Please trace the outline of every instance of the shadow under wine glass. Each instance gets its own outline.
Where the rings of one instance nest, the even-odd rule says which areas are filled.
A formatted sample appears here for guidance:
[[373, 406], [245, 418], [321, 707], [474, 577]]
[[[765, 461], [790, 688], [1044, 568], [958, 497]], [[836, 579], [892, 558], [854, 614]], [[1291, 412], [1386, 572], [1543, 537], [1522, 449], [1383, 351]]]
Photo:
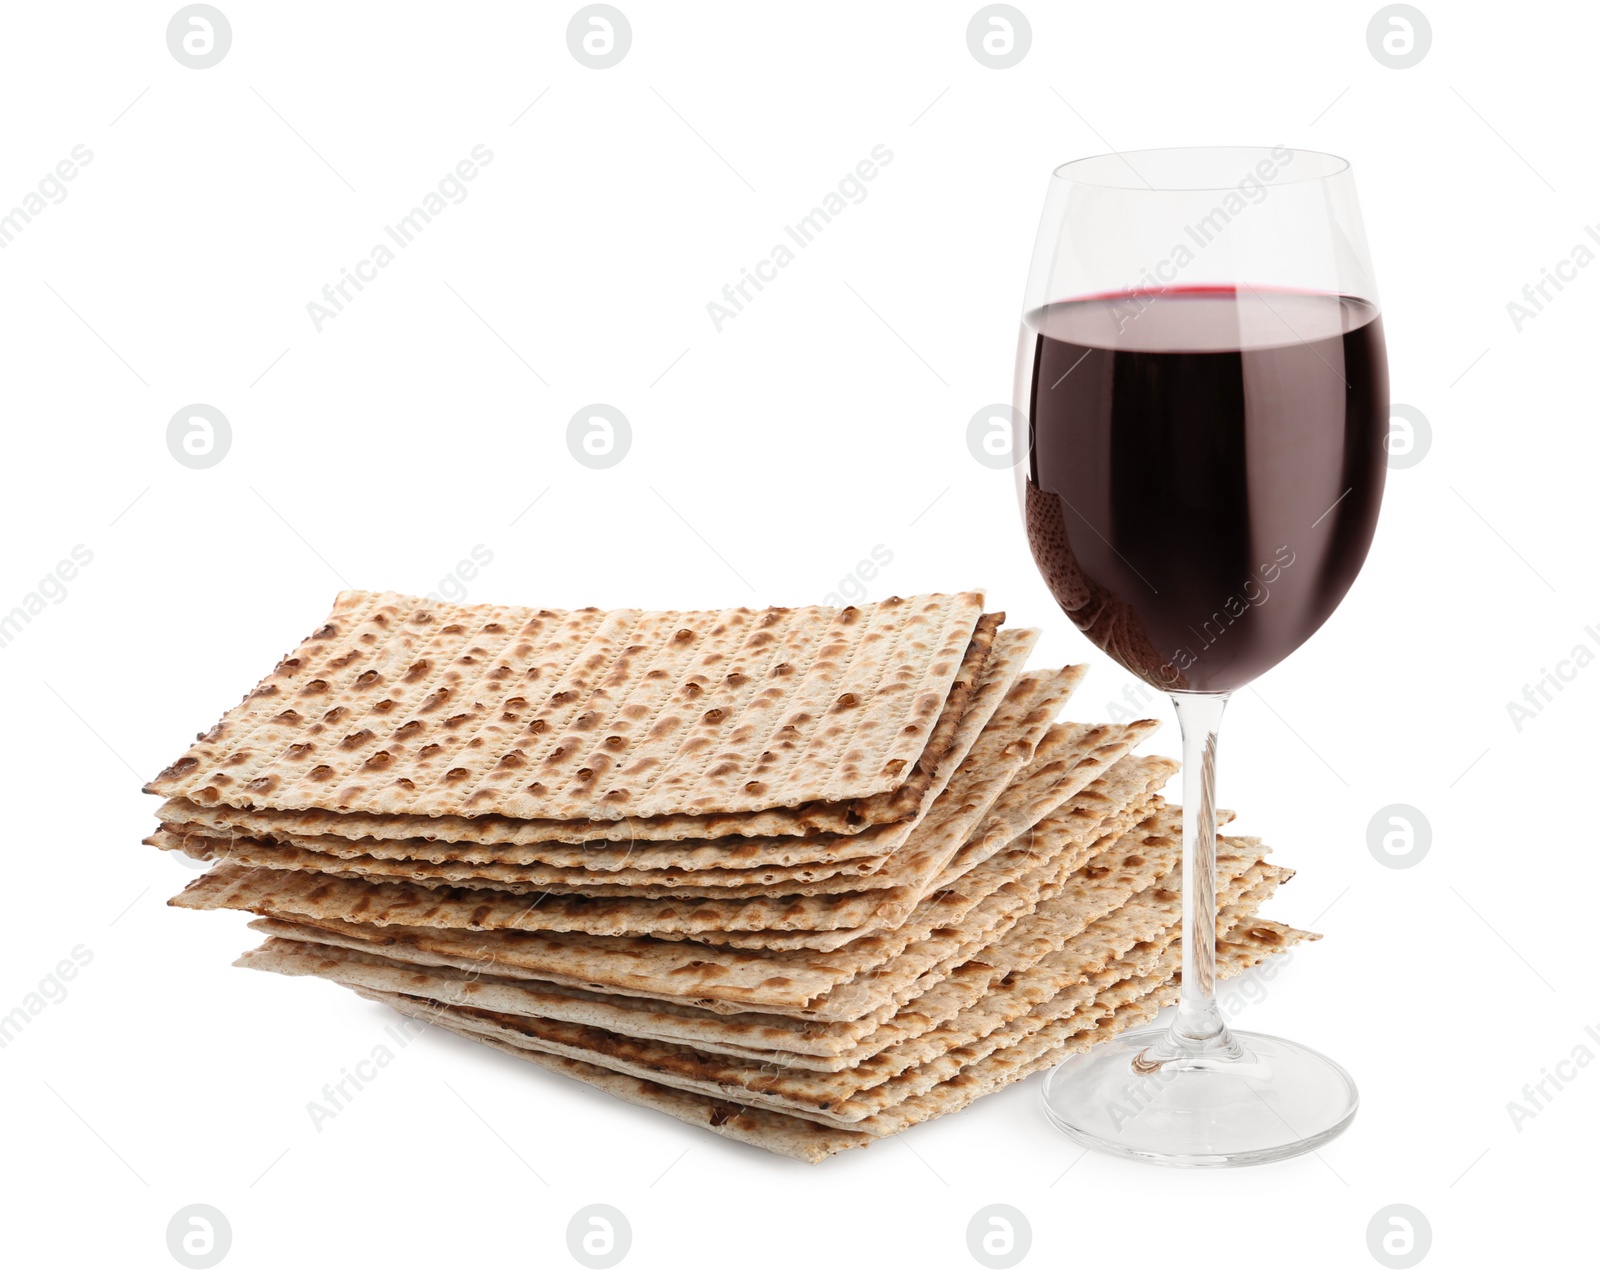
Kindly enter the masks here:
[[1317, 152], [1249, 147], [1139, 151], [1072, 161], [1053, 173], [1028, 283], [1017, 365], [1019, 497], [1033, 558], [1058, 604], [1103, 652], [1172, 698], [1183, 733], [1183, 964], [1179, 1007], [1170, 1028], [1131, 1031], [1055, 1067], [1043, 1092], [1049, 1118], [1077, 1141], [1101, 1150], [1181, 1167], [1261, 1163], [1305, 1152], [1338, 1135], [1354, 1117], [1358, 1095], [1349, 1074], [1322, 1054], [1274, 1036], [1230, 1031], [1216, 1006], [1216, 736], [1229, 694], [1281, 661], [1321, 627], [1353, 583], [1371, 544], [1383, 488], [1388, 408], [1387, 364], [1377, 296], [1349, 164]]

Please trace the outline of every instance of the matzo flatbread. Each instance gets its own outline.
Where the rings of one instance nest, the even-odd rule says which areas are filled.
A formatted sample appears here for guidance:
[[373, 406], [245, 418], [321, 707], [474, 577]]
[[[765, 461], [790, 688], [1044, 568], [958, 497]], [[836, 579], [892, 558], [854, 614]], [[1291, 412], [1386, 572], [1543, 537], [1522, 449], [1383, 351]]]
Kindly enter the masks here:
[[[951, 1036], [934, 1033], [959, 1018], [969, 1031], [984, 1034], [1074, 982], [1082, 982], [1137, 948], [1158, 955], [1178, 934], [1180, 872], [1170, 875], [1072, 938], [1061, 938], [1049, 923], [1047, 906], [882, 1022], [819, 1024], [754, 1013], [727, 1017], [655, 1001], [568, 991], [548, 983], [502, 978], [473, 971], [411, 965], [314, 941], [274, 938], [237, 959], [237, 965], [296, 976], [317, 976], [356, 986], [509, 1015], [515, 1027], [524, 1019], [553, 1019], [632, 1038], [682, 1045], [700, 1052], [764, 1063], [770, 1076], [792, 1069], [837, 1073], [848, 1069], [860, 1088], [866, 1062], [890, 1076], [951, 1046]], [[1224, 861], [1219, 899], [1224, 914], [1257, 885], [1278, 883], [1276, 871], [1240, 858], [1237, 865]]]
[[[762, 810], [881, 797], [913, 779], [978, 622], [982, 598], [972, 593], [887, 600], [862, 607], [679, 612], [521, 612], [521, 622], [486, 629], [483, 642], [442, 666], [424, 657], [397, 676], [357, 659], [344, 677], [307, 682], [280, 713], [239, 733], [228, 755], [209, 765], [191, 751], [163, 772], [148, 790], [211, 805], [437, 815], [494, 814], [565, 821]], [[450, 627], [432, 604], [420, 599], [405, 624], [421, 629]]]
[[[395, 958], [394, 950], [328, 931], [271, 920], [256, 920], [251, 927], [274, 936], [264, 947], [241, 955], [238, 964], [304, 974], [312, 964], [349, 959], [351, 967], [371, 973], [374, 987], [455, 1003], [473, 1004], [503, 1012], [560, 1018], [646, 1038], [659, 1038], [765, 1060], [775, 1058], [824, 1070], [839, 1070], [920, 1029], [932, 1029], [987, 993], [991, 982], [1050, 957], [1075, 937], [1073, 919], [1055, 899], [1048, 897], [998, 939], [970, 955], [902, 1005], [893, 1000], [851, 1021], [822, 1021], [793, 1018], [766, 1012], [717, 1013], [691, 1004], [565, 986], [526, 975], [512, 976], [504, 966], [455, 965], [438, 960], [407, 961]], [[1147, 899], [1158, 909], [1177, 905], [1176, 892], [1159, 898], [1160, 881], [1111, 914], [1131, 917], [1117, 929], [1131, 943], [1151, 938], [1167, 919], [1163, 911], [1148, 932], [1136, 925], [1152, 908], [1138, 906]]]
[[[456, 1020], [438, 1022], [446, 1029], [590, 1085], [635, 1104], [660, 1110], [686, 1122], [743, 1142], [816, 1164], [843, 1149], [862, 1148], [878, 1138], [968, 1106], [972, 1101], [1150, 1020], [1164, 1006], [1177, 998], [1177, 987], [1170, 982], [1140, 995], [1139, 983], [1108, 991], [1096, 1007], [1093, 1026], [1076, 1017], [1025, 1038], [1021, 1044], [989, 1054], [922, 1094], [846, 1129], [834, 1128], [794, 1115], [763, 1110], [618, 1073], [606, 1068], [517, 1046], [477, 1033]], [[1277, 942], [1252, 946], [1244, 941], [1219, 950], [1219, 975], [1227, 978], [1306, 935], [1257, 919], [1250, 928], [1283, 933]], [[408, 1013], [410, 1007], [399, 1003], [390, 1005]], [[382, 993], [367, 992], [369, 998], [381, 998]]]
[[[567, 1021], [507, 1014], [476, 1007], [429, 1004], [443, 1017], [467, 1021], [473, 1029], [524, 1047], [542, 1049], [743, 1104], [800, 1113], [830, 1123], [851, 1124], [926, 1090], [990, 1051], [1010, 1045], [1049, 1022], [1076, 1012], [1101, 989], [1135, 975], [1141, 957], [1100, 959], [1092, 941], [1085, 965], [1067, 955], [1037, 976], [1033, 996], [1023, 996], [1010, 987], [995, 991], [948, 1023], [885, 1050], [842, 1072], [822, 1073], [771, 1062], [757, 1063], [681, 1044], [642, 1039]], [[1266, 879], [1269, 867], [1257, 862], [1223, 888], [1231, 900]], [[1180, 951], [1157, 953], [1150, 965], [1166, 959], [1161, 982], [1177, 967]]]
[[[226, 857], [253, 866], [377, 876], [398, 875], [424, 884], [435, 878], [446, 884], [482, 869], [482, 879], [523, 880], [536, 884], [605, 879], [608, 872], [629, 873], [621, 878], [633, 880], [648, 871], [668, 869], [674, 879], [773, 884], [792, 875], [807, 883], [854, 869], [864, 876], [878, 871], [915, 830], [1009, 695], [1027, 696], [1053, 682], [1057, 697], [1067, 696], [1083, 674], [1079, 668], [1023, 675], [1022, 665], [1037, 636], [1032, 630], [999, 632], [991, 660], [968, 702], [948, 747], [912, 818], [893, 824], [876, 825], [854, 836], [727, 838], [717, 841], [680, 841], [574, 846], [563, 843], [501, 844], [435, 841], [419, 837], [397, 840], [296, 835], [268, 850], [252, 837], [230, 830], [225, 838], [185, 824], [152, 839], [162, 848], [177, 849], [197, 858]], [[355, 859], [353, 866], [335, 865]], [[861, 888], [881, 887], [874, 881]]]
[[[513, 929], [612, 936], [685, 936], [714, 931], [723, 945], [739, 945], [745, 934], [760, 933], [763, 949], [785, 946], [833, 949], [864, 934], [897, 925], [915, 906], [931, 880], [1015, 774], [1028, 762], [1067, 690], [1064, 677], [1013, 688], [944, 793], [935, 802], [914, 840], [921, 868], [914, 884], [860, 894], [776, 897], [744, 900], [610, 899], [544, 894], [533, 899], [497, 891], [364, 883], [310, 873], [221, 865], [191, 883], [178, 905], [289, 911], [321, 918], [474, 930]], [[1123, 737], [1123, 751], [1137, 734], [1126, 727], [1094, 727], [1094, 739]], [[1112, 743], [1102, 743], [1101, 766], [1114, 759]]]
[[[253, 810], [203, 806], [180, 797], [166, 801], [156, 813], [164, 825], [216, 835], [258, 837], [337, 855], [366, 854], [377, 858], [475, 862], [538, 863], [587, 869], [748, 867], [755, 864], [794, 865], [873, 859], [861, 866], [868, 871], [902, 843], [1004, 699], [1021, 680], [1048, 675], [1021, 671], [1039, 630], [1003, 629], [997, 633], [990, 658], [962, 712], [948, 752], [938, 762], [935, 781], [923, 786], [918, 809], [897, 822], [864, 826], [845, 805], [814, 804], [800, 809], [731, 814], [677, 815], [598, 821], [505, 818], [493, 815], [424, 818], [354, 812]], [[1074, 687], [1088, 670], [1083, 665], [1054, 675], [1071, 677]]]
[[[893, 929], [908, 919], [919, 904], [938, 890], [938, 880], [964, 852], [978, 863], [993, 855], [993, 845], [1006, 839], [999, 833], [985, 841], [980, 831], [976, 843], [969, 843], [994, 798], [992, 794], [1011, 780], [998, 773], [959, 792], [962, 803], [936, 825], [931, 814], [928, 836], [906, 847], [905, 885], [887, 891], [869, 922], [849, 928], [793, 931], [769, 929], [758, 932], [707, 928], [695, 932], [695, 939], [720, 947], [775, 952], [803, 948], [828, 952], [870, 934]], [[1002, 829], [1016, 834], [1010, 845], [1019, 851], [1031, 845], [1039, 829], [1025, 825], [1024, 817], [1037, 818], [1059, 798], [1067, 801], [1126, 752], [1153, 723], [1135, 723], [1129, 726], [1066, 727], [1060, 739], [1067, 777], [1031, 805], [1019, 803]], [[945, 888], [953, 888], [967, 871], [963, 868]], [[959, 796], [953, 784], [948, 796]]]
[[444, 627], [409, 622], [417, 611], [416, 598], [400, 593], [349, 591], [340, 593], [328, 618], [290, 654], [286, 656], [211, 730], [200, 735], [187, 753], [203, 765], [216, 765], [247, 735], [313, 683], [345, 676], [352, 663], [375, 664], [385, 675], [406, 668], [426, 651], [435, 659], [450, 659], [478, 638], [484, 625], [509, 621], [511, 608], [485, 607], [470, 615], [449, 603], [440, 605], [447, 618]]
[[[889, 869], [866, 875], [847, 873], [800, 878], [775, 873], [751, 880], [752, 873], [738, 870], [599, 872], [531, 865], [440, 863], [340, 857], [289, 846], [265, 845], [247, 838], [225, 841], [203, 836], [185, 837], [163, 829], [143, 843], [199, 859], [220, 859], [243, 866], [317, 872], [376, 883], [446, 884], [461, 888], [528, 894], [579, 894], [589, 897], [704, 898], [718, 899], [850, 893], [915, 882], [923, 872], [916, 854], [901, 854]], [[1029, 766], [1003, 793], [932, 886], [940, 889], [1065, 806], [1078, 816], [1090, 805], [1111, 814], [1161, 787], [1178, 766], [1168, 759], [1124, 756], [1087, 784], [1083, 782], [1110, 752], [1082, 749], [1084, 739], [1100, 739], [1111, 749], [1137, 738], [1139, 722], [1125, 731], [1115, 727], [1051, 726]]]
[[[960, 890], [947, 890], [925, 901], [905, 926], [824, 955], [806, 952], [759, 955], [652, 939], [605, 939], [586, 935], [478, 934], [400, 926], [375, 926], [277, 913], [251, 926], [272, 935], [335, 943], [413, 963], [473, 968], [500, 976], [534, 978], [590, 991], [639, 995], [728, 1014], [767, 1011], [823, 1022], [855, 1021], [893, 1002], [904, 1003], [1016, 924], [1040, 902], [1064, 892], [1064, 908], [1055, 919], [1064, 932], [1075, 932], [1155, 882], [1180, 856], [1176, 813], [1159, 807], [1129, 831], [1088, 848], [1065, 844], [1043, 861], [1039, 843], [989, 859], [968, 875]], [[1124, 865], [1130, 853], [1145, 859], [1137, 868]], [[1078, 878], [1087, 856], [1095, 870]]]

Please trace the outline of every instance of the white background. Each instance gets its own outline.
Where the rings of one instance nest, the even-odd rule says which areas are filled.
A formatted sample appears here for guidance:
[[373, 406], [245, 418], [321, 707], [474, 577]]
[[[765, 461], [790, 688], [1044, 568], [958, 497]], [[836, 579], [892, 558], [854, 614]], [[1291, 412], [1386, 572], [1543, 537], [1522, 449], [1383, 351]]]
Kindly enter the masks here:
[[[1587, 669], [1519, 732], [1505, 708], [1600, 622], [1593, 571], [1594, 339], [1600, 268], [1580, 275], [1518, 334], [1505, 304], [1572, 250], [1600, 209], [1593, 157], [1595, 12], [1574, 6], [1426, 3], [1434, 46], [1411, 70], [1380, 66], [1365, 41], [1375, 4], [1023, 4], [1034, 43], [1014, 70], [981, 67], [964, 40], [976, 4], [654, 4], [623, 0], [634, 42], [619, 66], [595, 72], [567, 51], [568, 5], [223, 4], [234, 44], [217, 67], [191, 71], [167, 52], [165, 4], [8, 5], [0, 57], [0, 208], [19, 200], [80, 143], [94, 159], [0, 254], [7, 460], [0, 612], [20, 603], [76, 544], [94, 559], [0, 654], [9, 824], [0, 1015], [17, 1005], [80, 943], [93, 959], [0, 1053], [4, 1245], [12, 1269], [175, 1269], [163, 1232], [183, 1204], [220, 1207], [235, 1234], [225, 1268], [573, 1268], [562, 1236], [576, 1208], [606, 1201], [632, 1220], [631, 1269], [974, 1269], [963, 1234], [978, 1207], [1005, 1201], [1032, 1219], [1031, 1269], [1168, 1262], [1198, 1269], [1374, 1270], [1365, 1227], [1386, 1204], [1421, 1208], [1434, 1230], [1426, 1269], [1494, 1268], [1579, 1236], [1591, 1191], [1600, 1066], [1590, 1066], [1519, 1132], [1506, 1107], [1600, 1022], [1589, 978], [1596, 872], [1584, 808], [1600, 669]], [[1324, 1048], [1355, 1073], [1364, 1102], [1352, 1130], [1315, 1157], [1236, 1173], [1186, 1175], [1085, 1156], [1042, 1122], [1035, 1080], [908, 1134], [812, 1168], [721, 1140], [452, 1039], [425, 1034], [321, 1132], [305, 1105], [382, 1040], [391, 1015], [334, 987], [229, 968], [250, 941], [241, 915], [169, 910], [181, 869], [140, 844], [156, 802], [137, 790], [313, 625], [343, 584], [429, 593], [478, 544], [493, 555], [471, 598], [555, 606], [772, 604], [822, 601], [879, 545], [894, 557], [874, 594], [984, 585], [1015, 622], [1045, 626], [1040, 660], [1095, 662], [1070, 715], [1100, 720], [1130, 682], [1056, 612], [1026, 553], [1009, 474], [976, 464], [964, 439], [973, 412], [1009, 396], [1019, 298], [1049, 168], [1076, 155], [1157, 145], [1285, 143], [1346, 154], [1354, 163], [1385, 305], [1394, 397], [1428, 416], [1434, 444], [1422, 464], [1393, 472], [1367, 569], [1327, 627], [1289, 662], [1234, 698], [1223, 736], [1221, 801], [1301, 872], [1268, 913], [1329, 935], [1294, 958], [1244, 1023]], [[319, 334], [305, 308], [480, 142], [494, 157], [454, 204]], [[894, 158], [854, 204], [719, 334], [705, 307], [880, 143]], [[590, 402], [613, 403], [632, 422], [633, 450], [614, 469], [581, 468], [564, 443], [568, 418]], [[1423, 810], [1434, 839], [1424, 862], [1394, 871], [1368, 853], [1368, 820], [1395, 801]], [[198, 472], [167, 453], [167, 420], [198, 401], [232, 422], [232, 451]]]

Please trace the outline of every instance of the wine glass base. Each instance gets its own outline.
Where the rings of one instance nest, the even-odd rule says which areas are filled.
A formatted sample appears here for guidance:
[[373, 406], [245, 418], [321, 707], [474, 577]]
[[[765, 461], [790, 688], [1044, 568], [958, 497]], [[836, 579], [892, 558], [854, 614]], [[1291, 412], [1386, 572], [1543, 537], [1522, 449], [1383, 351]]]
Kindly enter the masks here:
[[1354, 1119], [1359, 1097], [1353, 1080], [1341, 1066], [1319, 1053], [1274, 1036], [1234, 1031], [1231, 1037], [1243, 1048], [1243, 1058], [1185, 1059], [1152, 1064], [1147, 1049], [1157, 1053], [1169, 1038], [1166, 1030], [1156, 1029], [1128, 1033], [1057, 1065], [1046, 1077], [1042, 1096], [1048, 1117], [1061, 1131], [1090, 1149], [1174, 1167], [1227, 1167], [1268, 1163], [1306, 1153], [1337, 1137]]

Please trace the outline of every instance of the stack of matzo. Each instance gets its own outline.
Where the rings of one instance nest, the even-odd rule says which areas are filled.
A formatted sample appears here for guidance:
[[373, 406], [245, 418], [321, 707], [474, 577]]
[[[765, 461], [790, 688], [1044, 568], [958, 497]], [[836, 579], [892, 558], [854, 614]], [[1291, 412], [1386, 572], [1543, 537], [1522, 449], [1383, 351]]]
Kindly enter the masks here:
[[[151, 844], [216, 863], [172, 901], [182, 907], [247, 909], [266, 941], [239, 964], [331, 980], [406, 1013], [724, 1135], [812, 1161], [953, 1110], [1151, 1016], [1177, 995], [1179, 817], [1157, 794], [1177, 765], [1130, 751], [1156, 724], [1087, 725], [1056, 721], [1083, 668], [1023, 671], [1037, 632], [1005, 628], [977, 594], [919, 596], [862, 606], [704, 612], [569, 611], [441, 604], [390, 593], [344, 592], [326, 622], [146, 790], [166, 798]], [[1230, 974], [1308, 935], [1257, 916], [1257, 908], [1288, 875], [1254, 839], [1225, 838], [1219, 853], [1220, 959]]]

